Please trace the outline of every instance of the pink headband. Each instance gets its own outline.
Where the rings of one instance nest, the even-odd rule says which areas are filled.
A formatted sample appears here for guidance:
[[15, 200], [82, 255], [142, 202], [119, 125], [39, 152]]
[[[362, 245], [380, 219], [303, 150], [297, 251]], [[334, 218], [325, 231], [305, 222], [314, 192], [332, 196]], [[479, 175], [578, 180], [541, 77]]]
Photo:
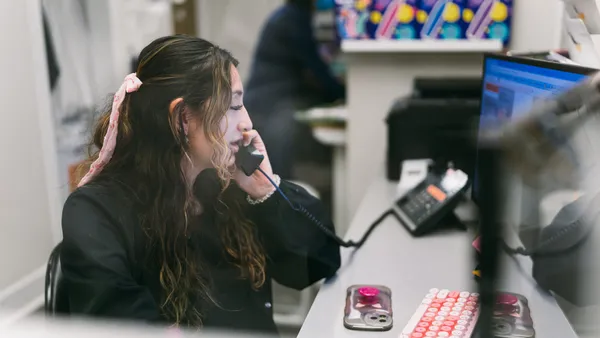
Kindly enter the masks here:
[[88, 172], [81, 180], [78, 185], [78, 188], [86, 184], [95, 176], [102, 171], [104, 167], [110, 160], [114, 152], [116, 144], [118, 129], [117, 125], [120, 113], [120, 107], [125, 97], [126, 93], [136, 92], [143, 83], [137, 77], [135, 72], [126, 76], [123, 83], [115, 94], [112, 106], [108, 129], [104, 138], [103, 145], [96, 160], [92, 163]]

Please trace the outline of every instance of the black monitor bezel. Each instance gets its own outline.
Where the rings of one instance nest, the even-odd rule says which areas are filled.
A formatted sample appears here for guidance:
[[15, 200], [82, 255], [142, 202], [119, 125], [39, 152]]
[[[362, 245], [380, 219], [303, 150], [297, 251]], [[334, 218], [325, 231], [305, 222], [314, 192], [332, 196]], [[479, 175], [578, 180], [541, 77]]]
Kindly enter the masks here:
[[[561, 71], [584, 75], [591, 75], [599, 70], [574, 64], [568, 64], [519, 56], [513, 56], [497, 53], [487, 52], [483, 54], [480, 101], [479, 110], [481, 116], [483, 94], [484, 90], [486, 64], [488, 59], [494, 59], [504, 61], [514, 62], [520, 64]], [[475, 194], [476, 175], [479, 167], [477, 156], [479, 149], [478, 145], [479, 129], [477, 129], [477, 138], [475, 146], [475, 165], [474, 176], [471, 183], [471, 198], [474, 203], [478, 205], [478, 200]], [[479, 128], [479, 124], [478, 122], [477, 128]]]

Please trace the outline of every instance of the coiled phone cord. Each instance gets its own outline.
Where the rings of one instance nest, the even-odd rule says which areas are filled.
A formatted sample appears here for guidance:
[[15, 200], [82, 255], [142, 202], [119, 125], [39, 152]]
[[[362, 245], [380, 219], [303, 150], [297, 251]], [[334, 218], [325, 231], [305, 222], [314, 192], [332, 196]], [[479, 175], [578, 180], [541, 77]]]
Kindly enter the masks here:
[[352, 247], [357, 249], [361, 247], [365, 242], [377, 225], [378, 225], [386, 218], [390, 215], [398, 216], [390, 208], [371, 224], [369, 228], [358, 242], [351, 241], [345, 241], [334, 233], [335, 232], [326, 227], [320, 220], [313, 215], [302, 205], [296, 205], [292, 202], [289, 199], [268, 174], [266, 174], [259, 166], [258, 170], [266, 177], [292, 209], [302, 214], [315, 225], [324, 233], [339, 245], [346, 248]]

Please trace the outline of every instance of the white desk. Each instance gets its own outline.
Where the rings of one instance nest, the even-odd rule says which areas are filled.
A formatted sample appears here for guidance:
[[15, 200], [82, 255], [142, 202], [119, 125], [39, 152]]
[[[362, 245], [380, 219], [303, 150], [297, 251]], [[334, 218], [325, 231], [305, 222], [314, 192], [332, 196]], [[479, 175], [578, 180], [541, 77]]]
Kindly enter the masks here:
[[[429, 289], [434, 287], [461, 290], [476, 290], [476, 286], [471, 277], [473, 250], [470, 244], [472, 236], [460, 231], [450, 231], [417, 239], [411, 237], [405, 229], [393, 218], [388, 218], [374, 231], [362, 248], [353, 254], [350, 249], [342, 249], [342, 266], [336, 278], [323, 285], [306, 319], [298, 337], [303, 338], [326, 337], [364, 337], [397, 338]], [[353, 284], [382, 284], [391, 288], [393, 296], [394, 326], [391, 331], [374, 333], [346, 330], [342, 322], [346, 288]], [[508, 258], [504, 261], [502, 289], [521, 294], [528, 298], [536, 331], [538, 337], [577, 337], [554, 299], [538, 292], [531, 280], [522, 275], [516, 262]], [[347, 239], [358, 240], [373, 221], [388, 208], [396, 193], [396, 184], [387, 182], [381, 174], [372, 185], [361, 204], [346, 236]], [[524, 271], [531, 271], [531, 263], [527, 258], [518, 259]]]

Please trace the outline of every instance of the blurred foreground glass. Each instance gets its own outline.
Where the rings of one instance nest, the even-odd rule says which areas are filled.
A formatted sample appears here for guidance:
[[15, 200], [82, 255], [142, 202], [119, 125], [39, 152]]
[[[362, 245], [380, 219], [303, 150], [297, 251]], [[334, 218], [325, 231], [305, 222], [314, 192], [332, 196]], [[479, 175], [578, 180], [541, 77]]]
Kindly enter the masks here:
[[[502, 194], [492, 207], [482, 208], [482, 237], [489, 236], [482, 246], [492, 251], [499, 244], [508, 254], [530, 256], [533, 262], [533, 277], [538, 286], [555, 297], [578, 334], [594, 336], [598, 329], [595, 319], [580, 326], [581, 318], [573, 318], [574, 309], [580, 310], [577, 314], [598, 313], [599, 293], [597, 289], [600, 266], [597, 260], [599, 239], [596, 225], [600, 220], [600, 191], [598, 153], [591, 150], [600, 128], [590, 129], [600, 111], [599, 75], [593, 75], [565, 92], [541, 99], [534, 103], [530, 110], [498, 127], [485, 130], [479, 141], [482, 148], [500, 150], [502, 163], [497, 163], [499, 170], [494, 176], [498, 182], [508, 175], [516, 176], [520, 183], [536, 192], [532, 195], [522, 197], [520, 208], [527, 203], [539, 214], [540, 203], [555, 196], [557, 192], [570, 192], [570, 199], [557, 203], [551, 208], [553, 216], [535, 217], [538, 236], [530, 243], [523, 239], [522, 230], [520, 234], [525, 248], [510, 248], [501, 238], [502, 234], [495, 231], [496, 224], [502, 224], [501, 218], [507, 209], [506, 204], [510, 203], [505, 193], [510, 192], [497, 189], [481, 189], [480, 199], [489, 194]], [[577, 136], [583, 130], [587, 147], [583, 147]], [[495, 268], [495, 257], [490, 253], [489, 257], [491, 266]], [[487, 291], [492, 284], [481, 286]], [[487, 157], [487, 165], [495, 162]], [[488, 204], [495, 200], [486, 197]], [[489, 186], [491, 177], [486, 177]], [[509, 191], [515, 184], [509, 184]], [[488, 272], [493, 277], [493, 270]]]
[[104, 338], [108, 337], [131, 338], [136, 338], [140, 337], [149, 338], [178, 338], [193, 337], [220, 338], [238, 337], [243, 338], [257, 338], [261, 337], [270, 338], [264, 334], [245, 333], [240, 331], [212, 330], [207, 330], [200, 333], [196, 331], [185, 331], [173, 328], [162, 328], [130, 324], [126, 322], [93, 321], [89, 321], [82, 319], [48, 319], [41, 316], [33, 316], [14, 323], [8, 323], [5, 319], [10, 318], [10, 314], [5, 312], [4, 315], [0, 312], [0, 337], [23, 338], [78, 338], [82, 337], [91, 338]]

